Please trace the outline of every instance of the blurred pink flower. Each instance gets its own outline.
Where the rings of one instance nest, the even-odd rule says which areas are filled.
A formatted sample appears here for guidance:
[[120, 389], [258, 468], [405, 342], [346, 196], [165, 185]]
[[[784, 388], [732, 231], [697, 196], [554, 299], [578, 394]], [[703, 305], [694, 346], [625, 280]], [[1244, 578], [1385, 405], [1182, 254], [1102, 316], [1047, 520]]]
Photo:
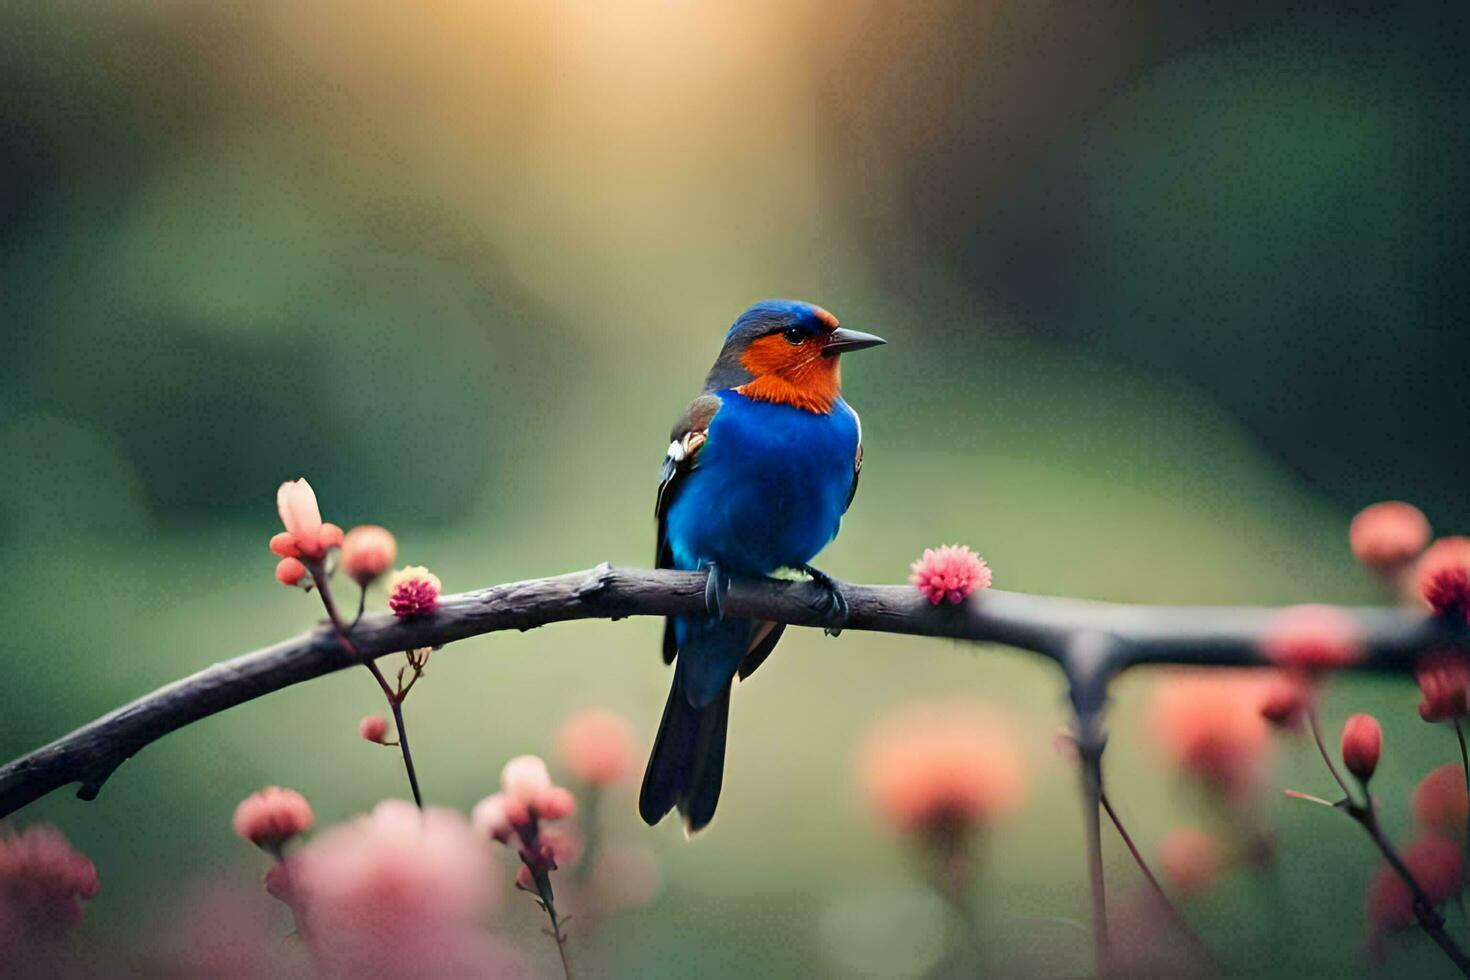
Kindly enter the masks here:
[[1462, 834], [1470, 815], [1470, 795], [1467, 791], [1464, 768], [1460, 764], [1448, 763], [1431, 770], [1417, 785], [1412, 796], [1412, 808], [1417, 823], [1426, 830], [1455, 835]]
[[880, 814], [901, 831], [919, 832], [955, 826], [963, 830], [983, 825], [1018, 809], [1025, 794], [1024, 764], [1014, 736], [1006, 723], [978, 706], [966, 704], [922, 704], [899, 710], [878, 723], [866, 740], [860, 755], [860, 775], [869, 797]]
[[1281, 672], [1279, 676], [1273, 677], [1263, 691], [1260, 700], [1260, 714], [1274, 727], [1290, 731], [1301, 728], [1312, 705], [1313, 689], [1298, 673]]
[[1164, 876], [1176, 890], [1186, 894], [1201, 891], [1216, 879], [1225, 866], [1224, 854], [1220, 843], [1214, 836], [1195, 828], [1182, 828], [1170, 832], [1160, 844], [1160, 868]]
[[[496, 793], [481, 800], [472, 810], [471, 821], [475, 830], [502, 843], [507, 843], [515, 831], [507, 805], [508, 801], [504, 793]], [[524, 823], [530, 816], [527, 808], [524, 818], [518, 822]]]
[[911, 564], [910, 582], [935, 606], [946, 600], [953, 604], [959, 604], [975, 590], [987, 588], [992, 584], [992, 573], [985, 561], [966, 546], [945, 545], [935, 549], [926, 549], [920, 559]]
[[1267, 658], [1284, 667], [1311, 672], [1347, 666], [1362, 656], [1361, 634], [1358, 626], [1349, 615], [1334, 607], [1322, 605], [1300, 605], [1285, 609], [1275, 615], [1266, 626], [1260, 647]]
[[588, 709], [572, 715], [563, 725], [558, 737], [558, 747], [563, 761], [578, 779], [593, 786], [607, 785], [620, 779], [631, 770], [634, 759], [634, 744], [632, 726], [621, 716], [605, 709]]
[[576, 811], [576, 799], [569, 789], [558, 786], [551, 786], [542, 791], [535, 799], [532, 808], [539, 819], [550, 820], [560, 820], [571, 816]]
[[1423, 720], [1433, 723], [1460, 718], [1470, 714], [1470, 658], [1453, 650], [1433, 651], [1421, 657], [1415, 667], [1415, 677], [1422, 695], [1418, 710]]
[[439, 578], [422, 566], [409, 566], [398, 571], [390, 581], [388, 602], [391, 610], [397, 617], [404, 617], [430, 614], [437, 611], [442, 584]]
[[95, 897], [100, 889], [100, 880], [92, 861], [72, 847], [60, 830], [48, 825], [34, 825], [18, 833], [9, 833], [0, 838], [0, 914], [8, 920], [13, 939], [23, 941], [28, 935], [51, 936], [65, 928], [79, 925], [83, 916], [83, 903]]
[[386, 740], [389, 724], [385, 717], [378, 715], [367, 715], [360, 720], [358, 726], [358, 734], [363, 739], [374, 743], [383, 744]]
[[1394, 569], [1412, 560], [1423, 551], [1431, 536], [1431, 528], [1425, 516], [1416, 506], [1400, 501], [1385, 501], [1366, 507], [1354, 517], [1349, 530], [1349, 541], [1353, 553], [1364, 566], [1375, 570]]
[[1264, 680], [1253, 672], [1226, 670], [1179, 670], [1159, 682], [1153, 693], [1149, 722], [1157, 739], [1173, 762], [1225, 796], [1238, 799], [1257, 786], [1270, 743], [1269, 730], [1260, 712]]
[[545, 762], [535, 755], [524, 755], [513, 758], [503, 767], [501, 775], [501, 787], [506, 796], [519, 801], [528, 806], [533, 806], [542, 793], [551, 788], [553, 784]]
[[1446, 537], [1435, 541], [1419, 559], [1415, 575], [1419, 594], [1425, 604], [1438, 614], [1463, 618], [1470, 616], [1470, 537]]
[[422, 811], [406, 801], [386, 800], [370, 813], [326, 830], [294, 854], [274, 883], [267, 882], [273, 893], [284, 894], [296, 914], [299, 930], [319, 962], [332, 975], [411, 976], [494, 974], [503, 955], [479, 932], [480, 921], [496, 900], [494, 864], [487, 843], [473, 832], [465, 818], [451, 810], [432, 807]]
[[237, 806], [233, 819], [234, 832], [242, 838], [278, 856], [284, 843], [311, 828], [314, 821], [313, 811], [304, 797], [294, 790], [272, 786], [249, 796]]
[[318, 560], [324, 557], [329, 548], [340, 545], [343, 539], [342, 530], [336, 524], [323, 523], [314, 491], [304, 478], [280, 484], [277, 495], [278, 512], [289, 541], [278, 534], [271, 539], [271, 550], [282, 557], [301, 557]]
[[352, 529], [346, 534], [342, 544], [341, 565], [342, 571], [355, 581], [364, 586], [389, 571], [397, 557], [396, 539], [387, 529], [376, 525], [362, 525]]
[[1341, 741], [1341, 753], [1345, 767], [1361, 781], [1367, 782], [1375, 772], [1380, 757], [1382, 742], [1382, 730], [1379, 722], [1370, 714], [1358, 713], [1349, 717], [1344, 725]]

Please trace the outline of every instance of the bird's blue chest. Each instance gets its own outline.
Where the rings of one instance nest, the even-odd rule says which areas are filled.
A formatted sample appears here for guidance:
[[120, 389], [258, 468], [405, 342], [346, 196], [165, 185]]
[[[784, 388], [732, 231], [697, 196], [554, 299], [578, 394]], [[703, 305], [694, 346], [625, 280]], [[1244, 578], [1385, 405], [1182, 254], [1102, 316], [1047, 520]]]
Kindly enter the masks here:
[[734, 391], [717, 392], [723, 403], [711, 422], [697, 464], [669, 509], [667, 532], [677, 566], [690, 569], [713, 560], [732, 572], [763, 575], [783, 566], [797, 566], [810, 560], [835, 536], [851, 490], [859, 435], [856, 414], [839, 398], [830, 413], [818, 414], [779, 404], [748, 399]]

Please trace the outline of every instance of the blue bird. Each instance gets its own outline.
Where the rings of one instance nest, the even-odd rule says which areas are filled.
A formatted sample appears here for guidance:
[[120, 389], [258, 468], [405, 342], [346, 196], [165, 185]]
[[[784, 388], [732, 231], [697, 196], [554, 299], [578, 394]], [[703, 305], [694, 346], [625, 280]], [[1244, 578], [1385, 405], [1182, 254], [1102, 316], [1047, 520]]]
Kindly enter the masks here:
[[641, 817], [652, 826], [677, 807], [690, 833], [705, 827], [713, 817], [722, 785], [729, 705], [733, 681], [753, 673], [777, 644], [785, 625], [723, 618], [721, 605], [732, 575], [765, 576], [784, 568], [804, 571], [826, 590], [830, 632], [839, 631], [848, 609], [836, 582], [807, 563], [833, 539], [855, 492], [862, 461], [861, 426], [857, 415], [840, 396], [840, 354], [885, 343], [876, 336], [840, 327], [832, 313], [806, 302], [767, 299], [750, 307], [733, 323], [703, 388], [674, 426], [657, 495], [657, 567], [707, 571], [706, 616], [671, 617], [664, 628], [663, 657], [675, 665], [673, 682], [645, 774], [639, 804]]

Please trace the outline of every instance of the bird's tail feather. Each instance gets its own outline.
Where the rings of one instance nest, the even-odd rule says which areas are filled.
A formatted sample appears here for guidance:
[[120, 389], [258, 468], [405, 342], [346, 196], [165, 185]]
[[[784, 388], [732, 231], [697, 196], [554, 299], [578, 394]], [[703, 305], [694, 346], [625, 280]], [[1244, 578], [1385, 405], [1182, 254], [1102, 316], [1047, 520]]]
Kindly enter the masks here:
[[694, 707], [684, 689], [684, 665], [681, 660], [676, 667], [673, 682], [645, 774], [639, 801], [640, 816], [651, 826], [677, 806], [690, 833], [703, 829], [713, 817], [722, 787], [731, 684], [727, 682], [722, 691], [703, 707]]

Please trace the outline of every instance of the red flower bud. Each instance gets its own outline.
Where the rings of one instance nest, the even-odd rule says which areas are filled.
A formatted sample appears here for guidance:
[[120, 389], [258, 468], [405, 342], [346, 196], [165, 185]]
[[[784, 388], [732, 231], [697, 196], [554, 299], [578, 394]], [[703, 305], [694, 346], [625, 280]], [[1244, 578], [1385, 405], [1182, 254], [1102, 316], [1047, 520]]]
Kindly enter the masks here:
[[1360, 780], [1366, 783], [1373, 775], [1379, 760], [1382, 741], [1382, 731], [1379, 722], [1370, 715], [1360, 713], [1350, 717], [1344, 725], [1342, 740], [1342, 755], [1345, 766]]

